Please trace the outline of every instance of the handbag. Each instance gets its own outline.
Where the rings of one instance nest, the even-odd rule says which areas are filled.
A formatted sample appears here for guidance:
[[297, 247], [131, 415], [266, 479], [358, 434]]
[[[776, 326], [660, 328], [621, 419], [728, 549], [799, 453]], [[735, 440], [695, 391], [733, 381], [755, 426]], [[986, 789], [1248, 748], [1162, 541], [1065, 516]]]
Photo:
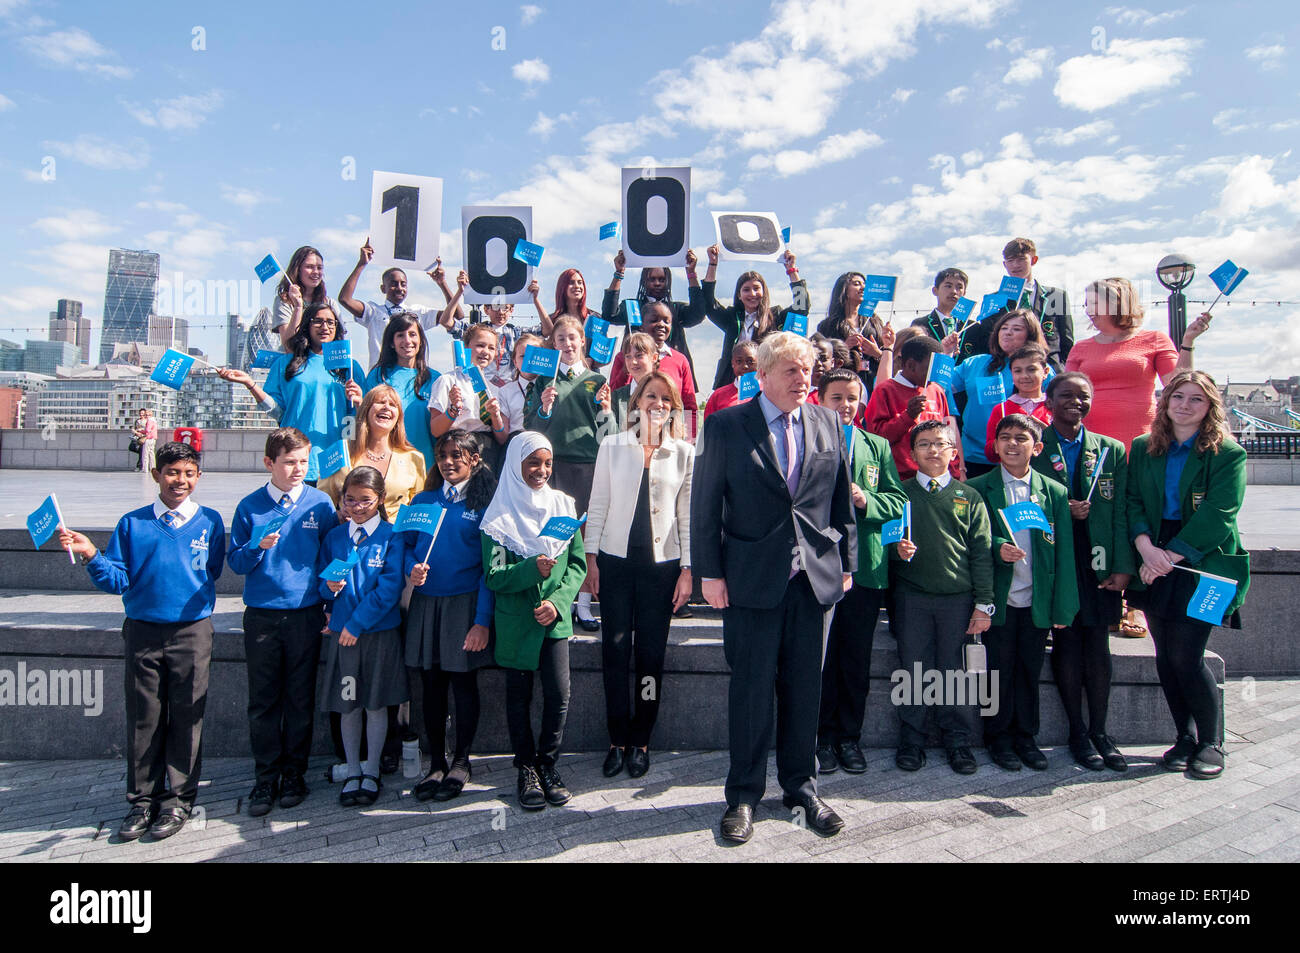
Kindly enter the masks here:
[[138, 438], [133, 438], [129, 441], [128, 448], [129, 452], [136, 453], [141, 452], [143, 444]]

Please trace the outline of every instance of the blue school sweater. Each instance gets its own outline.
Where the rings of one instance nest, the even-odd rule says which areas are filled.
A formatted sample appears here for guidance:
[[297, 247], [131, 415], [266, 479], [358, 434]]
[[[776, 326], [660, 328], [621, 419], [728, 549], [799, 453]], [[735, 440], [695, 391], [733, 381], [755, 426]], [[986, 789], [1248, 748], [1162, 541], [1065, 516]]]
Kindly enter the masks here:
[[[390, 524], [381, 520], [375, 530], [359, 548], [359, 557], [346, 580], [346, 585], [336, 597], [323, 579], [319, 579], [318, 590], [330, 614], [329, 629], [340, 634], [346, 627], [350, 634], [359, 638], [366, 633], [400, 627], [400, 598], [405, 585], [403, 570], [404, 547], [401, 534], [395, 534]], [[323, 571], [334, 559], [346, 559], [354, 549], [352, 537], [358, 527], [350, 521], [332, 529], [321, 548], [317, 571]]]
[[[493, 593], [487, 586], [483, 570], [481, 540], [479, 527], [483, 512], [467, 509], [463, 499], [449, 503], [444, 493], [444, 489], [422, 492], [413, 499], [412, 505], [438, 504], [447, 510], [428, 561], [430, 569], [426, 582], [415, 590], [428, 597], [457, 595], [474, 591], [478, 593], [474, 624], [486, 626], [491, 625], [494, 603]], [[431, 537], [428, 533], [407, 532], [399, 535], [407, 538], [403, 574], [408, 577], [413, 567], [424, 558], [429, 549]]]
[[[311, 452], [306, 480], [320, 479], [319, 457], [342, 439], [344, 419], [355, 411], [347, 398], [344, 385], [325, 366], [322, 354], [309, 353], [308, 359], [296, 375], [286, 381], [285, 371], [292, 358], [290, 354], [281, 354], [270, 367], [264, 387], [265, 394], [277, 404], [276, 414], [280, 427], [296, 427], [312, 441]], [[352, 363], [352, 375], [360, 387], [366, 376], [355, 359]]]
[[129, 619], [154, 623], [179, 623], [199, 621], [211, 615], [215, 604], [215, 583], [221, 574], [225, 551], [225, 529], [219, 512], [201, 505], [192, 518], [173, 530], [154, 515], [152, 502], [121, 517], [107, 547], [86, 564], [93, 585], [105, 592], [122, 595], [125, 613]]
[[[277, 544], [267, 551], [251, 541], [254, 529], [265, 525], [280, 510], [264, 486], [242, 499], [236, 509], [231, 529], [231, 547], [227, 559], [231, 570], [246, 577], [243, 595], [245, 604], [253, 608], [290, 610], [313, 606], [321, 601], [317, 586], [317, 563], [320, 547], [331, 530], [339, 525], [333, 503], [325, 493], [313, 487], [305, 486], [287, 521], [280, 528]], [[278, 496], [282, 491], [271, 487]]]

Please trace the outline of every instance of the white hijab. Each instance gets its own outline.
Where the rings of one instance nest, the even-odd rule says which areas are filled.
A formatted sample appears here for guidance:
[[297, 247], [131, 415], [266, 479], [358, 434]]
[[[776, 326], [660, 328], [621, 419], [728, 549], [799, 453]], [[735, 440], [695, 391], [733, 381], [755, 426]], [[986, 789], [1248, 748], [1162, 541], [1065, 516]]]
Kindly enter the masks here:
[[526, 557], [541, 555], [554, 559], [567, 548], [569, 542], [539, 535], [543, 527], [552, 516], [576, 517], [574, 501], [570, 496], [549, 486], [534, 490], [524, 482], [521, 471], [522, 461], [539, 449], [551, 450], [551, 444], [543, 434], [525, 430], [510, 442], [494, 496], [483, 517], [480, 528], [488, 536], [519, 556]]

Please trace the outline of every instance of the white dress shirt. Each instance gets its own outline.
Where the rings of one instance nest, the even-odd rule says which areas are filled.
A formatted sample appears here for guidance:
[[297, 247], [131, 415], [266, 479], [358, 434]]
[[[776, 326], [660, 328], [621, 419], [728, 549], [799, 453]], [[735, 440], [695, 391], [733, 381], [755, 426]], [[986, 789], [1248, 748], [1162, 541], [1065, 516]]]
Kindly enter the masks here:
[[[1011, 585], [1007, 605], [1019, 608], [1031, 606], [1033, 583], [1031, 530], [1018, 530], [1014, 535], [1014, 541], [1016, 546], [1026, 552], [1025, 558], [1013, 564]], [[1027, 501], [1031, 499], [1030, 473], [1023, 478], [1016, 477], [1006, 470], [1005, 466], [1000, 466], [1008, 506]]]

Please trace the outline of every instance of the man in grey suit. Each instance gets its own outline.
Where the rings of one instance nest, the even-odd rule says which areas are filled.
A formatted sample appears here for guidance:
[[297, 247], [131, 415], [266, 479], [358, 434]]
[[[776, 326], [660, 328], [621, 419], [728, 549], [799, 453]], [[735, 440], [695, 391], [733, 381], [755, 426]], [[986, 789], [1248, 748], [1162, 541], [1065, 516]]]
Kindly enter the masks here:
[[724, 839], [743, 844], [752, 834], [753, 813], [764, 792], [774, 693], [776, 700], [778, 778], [786, 804], [808, 827], [828, 837], [842, 829], [843, 821], [817, 796], [815, 754], [827, 614], [849, 586], [856, 563], [856, 528], [851, 504], [848, 456], [839, 416], [822, 407], [806, 404], [814, 356], [812, 345], [799, 335], [782, 332], [765, 337], [758, 354], [759, 396], [708, 417], [698, 444], [692, 487], [692, 564], [709, 605], [723, 610], [724, 650], [731, 669], [729, 692], [730, 768], [726, 784], [727, 810], [720, 825]]

